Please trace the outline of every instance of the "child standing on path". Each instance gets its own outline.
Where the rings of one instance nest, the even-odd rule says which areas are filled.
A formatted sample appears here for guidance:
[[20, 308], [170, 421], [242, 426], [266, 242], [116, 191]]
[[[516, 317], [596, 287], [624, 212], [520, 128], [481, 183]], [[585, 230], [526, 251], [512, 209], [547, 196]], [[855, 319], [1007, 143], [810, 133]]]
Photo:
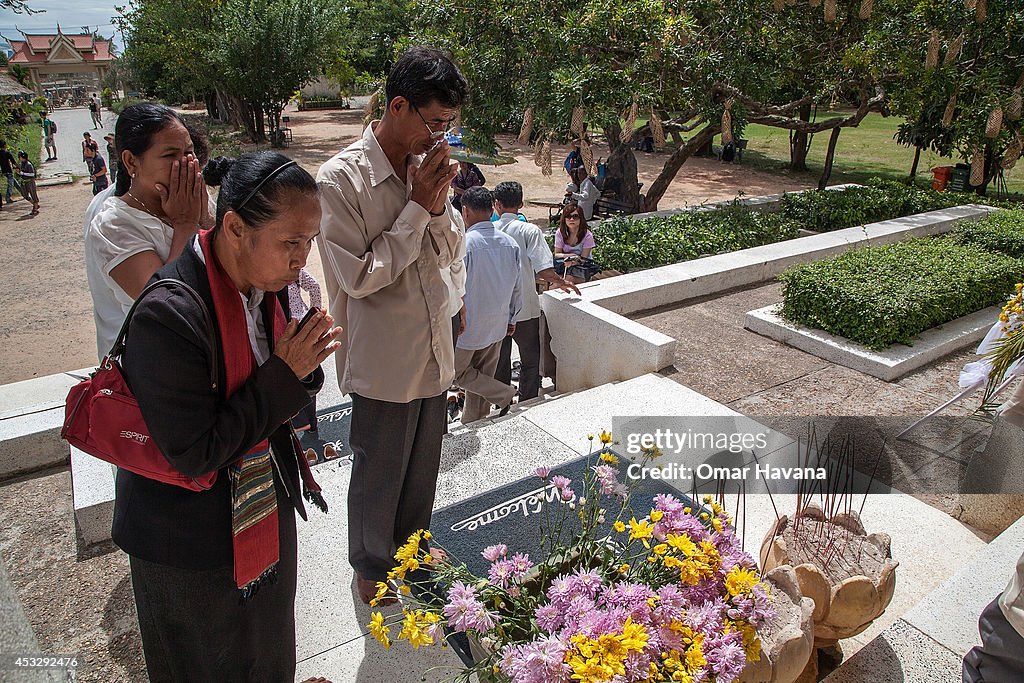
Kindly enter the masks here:
[[38, 215], [40, 206], [36, 186], [36, 171], [33, 164], [29, 160], [26, 151], [18, 151], [19, 163], [19, 174], [21, 178], [21, 190], [24, 198], [32, 203], [33, 208], [29, 215], [33, 216]]

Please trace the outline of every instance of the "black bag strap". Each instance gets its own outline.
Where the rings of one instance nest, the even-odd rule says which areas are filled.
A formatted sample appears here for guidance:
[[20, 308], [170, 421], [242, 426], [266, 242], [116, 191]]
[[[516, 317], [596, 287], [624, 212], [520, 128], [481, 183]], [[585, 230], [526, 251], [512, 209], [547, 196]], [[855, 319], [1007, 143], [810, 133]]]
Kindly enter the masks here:
[[219, 384], [219, 356], [216, 330], [209, 310], [204, 300], [191, 286], [184, 282], [173, 278], [163, 278], [147, 285], [138, 296], [127, 314], [113, 346], [102, 363], [106, 365], [109, 359], [119, 359], [124, 350], [127, 333], [135, 310], [149, 292], [162, 287], [179, 287], [192, 297], [202, 311], [209, 335], [208, 340], [212, 353], [212, 361], [210, 365], [210, 382], [212, 390], [217, 391]]

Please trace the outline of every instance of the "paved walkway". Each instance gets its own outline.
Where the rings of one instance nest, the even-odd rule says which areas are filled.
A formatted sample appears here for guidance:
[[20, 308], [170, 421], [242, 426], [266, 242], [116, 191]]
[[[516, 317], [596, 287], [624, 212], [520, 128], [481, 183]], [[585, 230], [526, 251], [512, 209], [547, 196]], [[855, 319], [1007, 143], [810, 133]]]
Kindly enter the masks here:
[[[103, 111], [104, 129], [94, 129], [88, 109], [83, 107], [57, 109], [50, 114], [51, 119], [56, 122], [58, 129], [55, 139], [57, 146], [58, 160], [49, 162], [43, 161], [40, 166], [40, 175], [44, 178], [62, 174], [71, 174], [79, 176], [88, 176], [88, 171], [82, 158], [81, 145], [83, 132], [89, 132], [99, 146], [101, 156], [107, 161], [106, 144], [102, 137], [108, 133], [113, 133], [116, 115], [107, 109]], [[41, 159], [46, 159], [46, 150], [41, 149]]]

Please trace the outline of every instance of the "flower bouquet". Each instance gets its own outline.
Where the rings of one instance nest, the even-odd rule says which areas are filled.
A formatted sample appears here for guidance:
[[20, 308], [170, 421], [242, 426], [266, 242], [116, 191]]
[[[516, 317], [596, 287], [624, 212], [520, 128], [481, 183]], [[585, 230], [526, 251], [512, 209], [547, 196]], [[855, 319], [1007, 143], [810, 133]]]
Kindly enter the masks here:
[[1001, 325], [999, 338], [994, 341], [982, 359], [989, 364], [987, 385], [978, 411], [981, 415], [990, 417], [995, 415], [1000, 405], [995, 398], [1019, 370], [1024, 356], [1024, 284], [1018, 283], [1015, 288], [1015, 294], [1008, 299], [1001, 312], [998, 320]]
[[[403, 597], [403, 611], [389, 618], [375, 611], [368, 630], [385, 647], [390, 647], [392, 627], [415, 647], [445, 643], [445, 634], [465, 632], [481, 656], [455, 679], [467, 682], [475, 672], [481, 680], [538, 683], [665, 681], [727, 683], [737, 680], [748, 662], [760, 659], [759, 628], [769, 626], [776, 617], [771, 598], [752, 557], [742, 550], [731, 520], [722, 507], [708, 496], [698, 508], [668, 494], [654, 496], [649, 514], [638, 520], [629, 501], [634, 488], [619, 481], [618, 458], [610, 449], [612, 435], [602, 432], [600, 449], [588, 456], [583, 481], [573, 482], [542, 467], [535, 472], [558, 501], [545, 507], [541, 526], [543, 558], [533, 558], [496, 543], [481, 553], [490, 564], [486, 577], [472, 575], [463, 564], [433, 562], [426, 547], [431, 532], [420, 529], [395, 554], [397, 565], [379, 586], [375, 604], [395, 592]], [[660, 454], [655, 448], [643, 453], [641, 465]], [[431, 570], [426, 580], [419, 578], [428, 564]]]

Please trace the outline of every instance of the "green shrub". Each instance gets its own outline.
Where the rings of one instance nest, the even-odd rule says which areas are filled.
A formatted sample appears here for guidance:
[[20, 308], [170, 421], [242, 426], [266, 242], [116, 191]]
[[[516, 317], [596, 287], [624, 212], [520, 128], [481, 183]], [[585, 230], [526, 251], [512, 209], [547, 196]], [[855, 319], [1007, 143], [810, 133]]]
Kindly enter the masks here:
[[596, 231], [596, 245], [592, 257], [606, 267], [623, 272], [662, 266], [711, 255], [777, 242], [795, 237], [798, 226], [780, 215], [760, 212], [736, 205], [713, 211], [692, 211], [664, 217], [655, 217], [632, 220], [628, 217], [617, 217], [603, 221]]
[[842, 336], [872, 349], [881, 350], [895, 343], [909, 344], [919, 333], [968, 314], [1002, 302], [1018, 281], [1024, 261], [986, 250], [976, 245], [962, 244], [949, 237], [913, 239], [889, 245], [854, 250], [835, 257], [794, 267], [778, 277], [783, 283], [783, 304], [781, 315], [787, 320]]
[[1008, 202], [988, 197], [982, 198], [974, 194], [936, 191], [896, 181], [874, 178], [865, 187], [855, 187], [842, 190], [808, 191], [783, 195], [781, 213], [803, 228], [821, 232], [837, 230], [965, 204], [980, 203], [996, 206], [1008, 206]]
[[951, 234], [952, 238], [962, 244], [973, 244], [991, 251], [999, 252], [1017, 258], [1024, 258], [1024, 209], [1009, 209], [996, 212], [978, 221], [961, 223]]
[[149, 101], [145, 99], [133, 97], [125, 97], [125, 98], [113, 100], [110, 106], [110, 110], [119, 115], [127, 107], [133, 104]]

